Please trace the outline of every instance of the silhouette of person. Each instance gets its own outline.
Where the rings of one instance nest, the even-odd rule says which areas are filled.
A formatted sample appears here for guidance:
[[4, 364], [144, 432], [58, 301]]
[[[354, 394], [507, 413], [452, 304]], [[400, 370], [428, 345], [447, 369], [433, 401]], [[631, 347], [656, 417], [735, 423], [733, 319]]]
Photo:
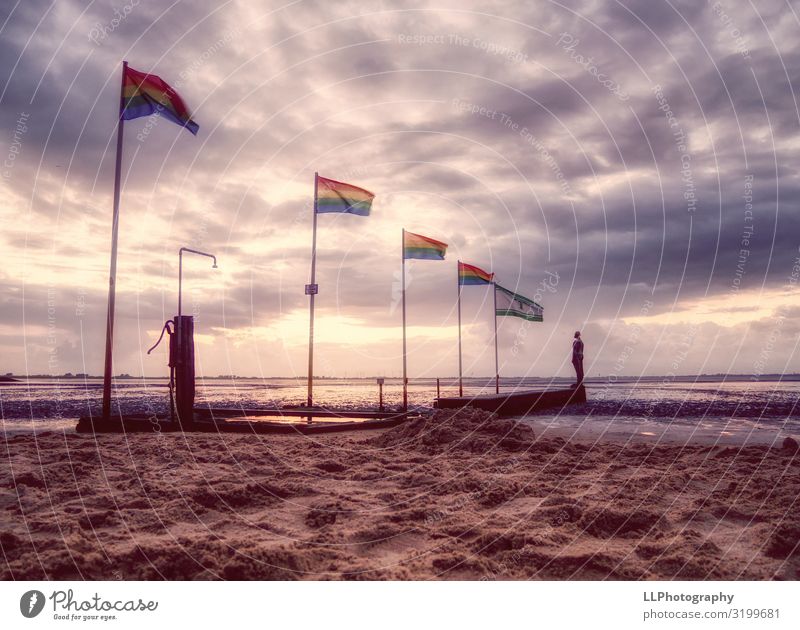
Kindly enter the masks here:
[[574, 338], [572, 350], [572, 362], [576, 372], [576, 382], [574, 387], [578, 387], [582, 386], [584, 378], [583, 362], [584, 350], [584, 344], [582, 340], [580, 331], [576, 331], [574, 334]]

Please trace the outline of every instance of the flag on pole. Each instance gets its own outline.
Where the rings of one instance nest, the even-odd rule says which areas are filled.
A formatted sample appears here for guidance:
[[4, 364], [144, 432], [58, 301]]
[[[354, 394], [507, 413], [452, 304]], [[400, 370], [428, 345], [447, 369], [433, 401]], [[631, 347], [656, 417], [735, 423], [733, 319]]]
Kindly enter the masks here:
[[129, 120], [156, 113], [189, 130], [192, 134], [196, 135], [200, 126], [192, 120], [192, 116], [183, 100], [173, 88], [156, 75], [143, 73], [126, 66], [123, 79], [122, 102], [122, 119]]
[[444, 260], [447, 247], [447, 244], [424, 236], [404, 231], [403, 254], [403, 259], [409, 259]]
[[111, 252], [106, 330], [106, 338], [103, 385], [102, 414], [104, 422], [109, 422], [111, 411], [111, 388], [113, 357], [113, 335], [115, 315], [115, 298], [121, 180], [124, 121], [157, 113], [185, 128], [195, 135], [200, 128], [193, 120], [184, 102], [176, 92], [156, 75], [150, 75], [131, 69], [128, 65], [127, 61], [123, 61], [119, 105], [120, 109], [117, 124], [117, 140], [114, 185]]
[[362, 216], [369, 216], [371, 209], [371, 204], [375, 195], [367, 190], [342, 182], [317, 176], [316, 213], [347, 213]]
[[530, 321], [543, 322], [543, 307], [529, 299], [513, 292], [499, 285], [495, 284], [496, 294], [496, 316], [515, 316]]
[[493, 281], [494, 273], [489, 273], [475, 266], [458, 261], [458, 281], [459, 285], [480, 285], [491, 284]]

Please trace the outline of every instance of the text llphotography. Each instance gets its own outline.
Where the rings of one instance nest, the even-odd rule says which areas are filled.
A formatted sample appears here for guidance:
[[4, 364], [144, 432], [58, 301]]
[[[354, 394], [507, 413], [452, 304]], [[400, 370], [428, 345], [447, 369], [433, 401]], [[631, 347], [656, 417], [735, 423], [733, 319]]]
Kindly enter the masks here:
[[215, 628], [226, 627], [343, 628], [800, 628], [800, 280], [800, 11], [792, 0], [419, 1], [225, 0], [24, 0], [0, 5], [0, 487], [0, 626], [7, 627]]

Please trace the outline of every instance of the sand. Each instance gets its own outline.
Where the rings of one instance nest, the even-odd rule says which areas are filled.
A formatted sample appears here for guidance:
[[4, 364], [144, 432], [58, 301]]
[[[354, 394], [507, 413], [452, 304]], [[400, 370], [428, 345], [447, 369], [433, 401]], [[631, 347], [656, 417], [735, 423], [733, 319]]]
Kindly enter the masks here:
[[789, 446], [685, 444], [660, 440], [590, 439], [536, 436], [530, 426], [479, 412], [441, 412], [394, 429], [303, 437], [262, 435], [152, 434], [87, 436], [55, 431], [9, 435], [0, 440], [0, 538], [2, 579], [698, 579], [798, 579], [800, 575], [800, 454]]

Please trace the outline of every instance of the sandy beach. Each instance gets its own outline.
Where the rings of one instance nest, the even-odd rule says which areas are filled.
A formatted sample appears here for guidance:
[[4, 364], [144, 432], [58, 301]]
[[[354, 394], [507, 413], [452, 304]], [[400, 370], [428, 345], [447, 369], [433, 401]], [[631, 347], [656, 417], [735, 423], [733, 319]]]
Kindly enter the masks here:
[[554, 429], [497, 418], [481, 412], [441, 412], [393, 429], [305, 437], [279, 436], [150, 434], [85, 436], [70, 431], [10, 434], [3, 438], [0, 477], [2, 485], [0, 532], [2, 579], [601, 579], [798, 579], [800, 575], [800, 456], [789, 444], [718, 445], [702, 438], [684, 444], [679, 433], [666, 437], [583, 431], [554, 434]]

